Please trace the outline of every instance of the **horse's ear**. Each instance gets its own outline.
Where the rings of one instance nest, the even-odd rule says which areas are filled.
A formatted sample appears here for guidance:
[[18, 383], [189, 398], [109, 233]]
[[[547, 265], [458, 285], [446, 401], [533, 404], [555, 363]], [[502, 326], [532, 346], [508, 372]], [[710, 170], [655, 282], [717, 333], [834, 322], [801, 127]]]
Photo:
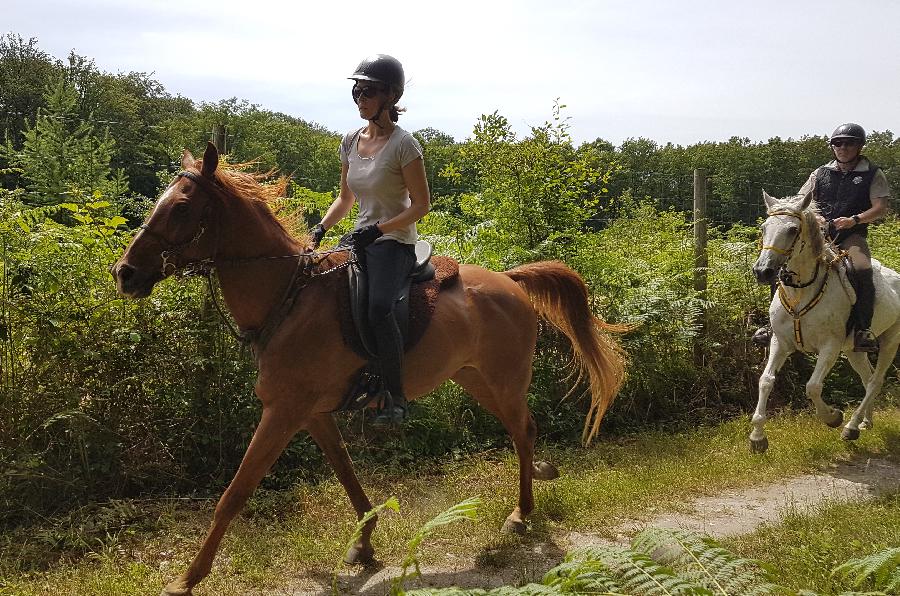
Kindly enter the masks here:
[[771, 209], [777, 199], [771, 196], [764, 190], [762, 190], [763, 196], [764, 201], [768, 209]]
[[189, 150], [185, 148], [182, 155], [181, 162], [181, 166], [183, 170], [193, 167], [196, 160], [195, 159]]
[[203, 156], [201, 175], [212, 178], [218, 165], [219, 157], [218, 150], [212, 142], [209, 142]]
[[802, 203], [800, 209], [805, 211], [811, 203], [813, 196], [812, 191], [808, 191], [803, 198]]

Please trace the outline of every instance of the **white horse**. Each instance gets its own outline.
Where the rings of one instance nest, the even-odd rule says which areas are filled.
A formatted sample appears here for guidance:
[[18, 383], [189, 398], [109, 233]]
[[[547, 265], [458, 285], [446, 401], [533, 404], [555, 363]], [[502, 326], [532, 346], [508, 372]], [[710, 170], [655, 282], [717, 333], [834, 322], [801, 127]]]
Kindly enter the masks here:
[[843, 412], [826, 405], [822, 399], [823, 381], [843, 351], [865, 387], [865, 396], [842, 432], [842, 437], [847, 440], [858, 439], [860, 428], [871, 428], [873, 404], [900, 344], [900, 275], [873, 259], [874, 282], [876, 291], [875, 308], [871, 329], [879, 339], [880, 346], [874, 371], [866, 353], [853, 352], [853, 335], [846, 332], [846, 325], [855, 297], [836, 247], [827, 243], [816, 218], [817, 212], [811, 205], [812, 193], [778, 200], [763, 191], [768, 217], [761, 227], [761, 251], [753, 269], [758, 282], [768, 284], [778, 280], [778, 290], [769, 308], [772, 335], [768, 360], [759, 382], [759, 398], [752, 420], [753, 429], [750, 435], [750, 448], [753, 453], [764, 453], [769, 445], [764, 430], [767, 399], [772, 389], [776, 374], [790, 354], [797, 350], [818, 354], [814, 371], [806, 385], [806, 395], [815, 405], [817, 416], [834, 429], [842, 424]]

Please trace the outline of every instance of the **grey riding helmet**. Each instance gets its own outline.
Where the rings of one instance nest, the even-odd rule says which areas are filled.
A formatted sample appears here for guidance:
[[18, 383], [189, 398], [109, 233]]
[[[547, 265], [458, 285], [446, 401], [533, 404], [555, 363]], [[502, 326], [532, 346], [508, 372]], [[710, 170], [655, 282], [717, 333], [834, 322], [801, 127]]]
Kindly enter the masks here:
[[866, 134], [864, 129], [860, 125], [853, 123], [846, 123], [837, 127], [832, 134], [828, 142], [838, 139], [857, 139], [861, 145], [866, 143]]
[[396, 58], [385, 54], [376, 54], [365, 58], [361, 61], [352, 75], [347, 78], [357, 81], [370, 81], [384, 84], [397, 94], [397, 100], [402, 96], [405, 85], [405, 77], [402, 65]]

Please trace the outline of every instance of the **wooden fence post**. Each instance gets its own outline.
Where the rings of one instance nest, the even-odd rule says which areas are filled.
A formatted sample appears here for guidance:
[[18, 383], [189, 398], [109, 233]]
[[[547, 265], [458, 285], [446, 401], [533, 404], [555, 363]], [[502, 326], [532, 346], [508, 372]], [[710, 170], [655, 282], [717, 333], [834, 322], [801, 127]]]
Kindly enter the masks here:
[[212, 135], [212, 141], [220, 154], [224, 154], [227, 152], [226, 129], [225, 125], [221, 124], [217, 124]]
[[[701, 298], [706, 298], [707, 288], [707, 270], [708, 266], [707, 245], [707, 178], [705, 169], [694, 169], [693, 188], [694, 193], [693, 202], [694, 250], [694, 289]], [[701, 314], [699, 323], [700, 329], [694, 341], [694, 358], [695, 366], [702, 367], [703, 361], [702, 341], [705, 328], [705, 307]]]

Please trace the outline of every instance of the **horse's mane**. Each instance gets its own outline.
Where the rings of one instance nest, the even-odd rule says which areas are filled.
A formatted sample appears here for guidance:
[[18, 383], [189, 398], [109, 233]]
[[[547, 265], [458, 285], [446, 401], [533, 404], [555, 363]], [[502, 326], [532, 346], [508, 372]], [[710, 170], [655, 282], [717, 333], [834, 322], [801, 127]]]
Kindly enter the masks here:
[[[277, 176], [271, 184], [263, 184], [263, 182], [272, 179], [275, 174], [275, 169], [264, 172], [255, 172], [245, 171], [258, 164], [254, 162], [243, 162], [234, 164], [227, 164], [228, 168], [219, 166], [215, 171], [215, 179], [217, 183], [227, 194], [250, 201], [262, 213], [266, 213], [287, 237], [304, 248], [311, 247], [311, 239], [308, 232], [295, 237], [288, 229], [294, 227], [296, 218], [289, 215], [285, 217], [279, 214], [277, 209], [273, 209], [271, 205], [285, 194], [289, 180], [286, 176]], [[202, 158], [195, 161], [195, 167], [202, 172]]]
[[822, 215], [816, 201], [811, 201], [809, 206], [804, 210], [800, 211], [804, 195], [795, 195], [776, 200], [769, 211], [773, 212], [782, 210], [796, 213], [802, 217], [803, 227], [806, 232], [807, 240], [814, 255], [831, 260], [839, 253], [833, 243], [827, 242], [819, 224], [817, 216]]

